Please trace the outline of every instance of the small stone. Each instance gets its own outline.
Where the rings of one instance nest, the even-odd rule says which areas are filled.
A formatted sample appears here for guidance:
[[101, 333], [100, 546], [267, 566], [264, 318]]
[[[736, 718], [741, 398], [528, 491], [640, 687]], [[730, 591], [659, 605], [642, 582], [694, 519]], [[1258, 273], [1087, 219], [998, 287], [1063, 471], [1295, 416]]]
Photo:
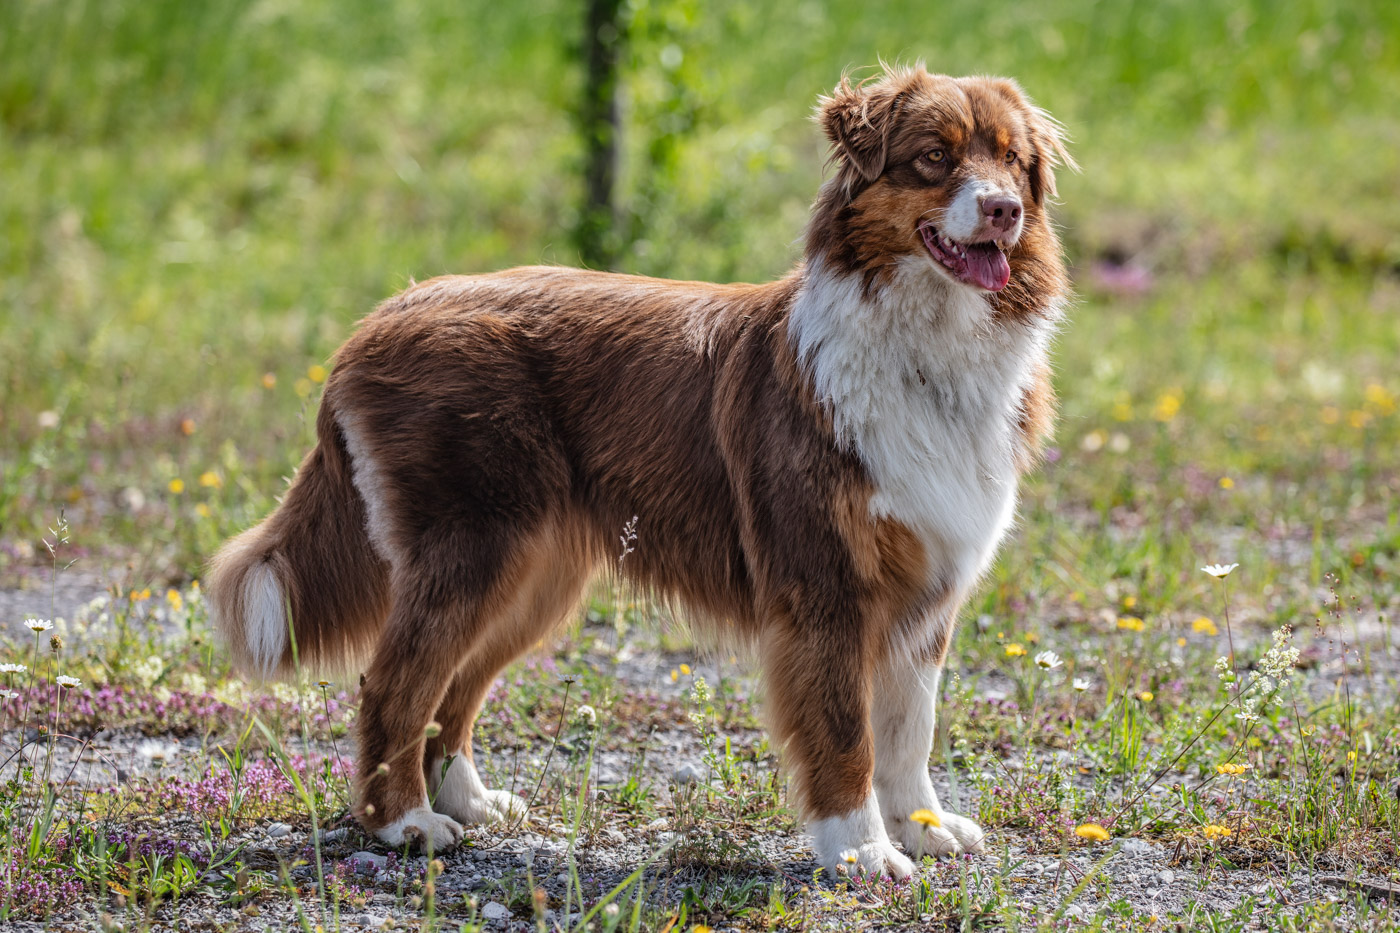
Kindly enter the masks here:
[[561, 872], [556, 878], [557, 882], [562, 885], [568, 885], [570, 881], [570, 875], [566, 872]]
[[1127, 838], [1121, 843], [1120, 854], [1130, 857], [1141, 857], [1154, 854], [1158, 848], [1145, 840], [1134, 838]]
[[1077, 920], [1082, 919], [1084, 915], [1084, 908], [1075, 904], [1066, 907], [1063, 915], [1065, 918]]
[[702, 781], [702, 774], [697, 768], [690, 764], [684, 764], [675, 770], [673, 777], [674, 783], [683, 786]]
[[388, 857], [365, 851], [360, 851], [351, 856], [348, 860], [353, 871], [362, 875], [373, 875], [384, 869]]
[[665, 818], [658, 818], [648, 823], [645, 829], [649, 831], [654, 831], [665, 830], [669, 825], [669, 821]]
[[281, 838], [290, 834], [292, 830], [291, 826], [285, 823], [278, 822], [268, 826], [266, 833], [267, 837], [272, 838]]
[[499, 920], [508, 918], [511, 915], [509, 909], [500, 903], [493, 901], [488, 901], [482, 908], [482, 917], [488, 920]]
[[615, 828], [609, 827], [602, 830], [600, 834], [601, 838], [612, 845], [621, 845], [625, 844], [627, 840], [625, 835], [620, 831]]
[[320, 841], [322, 845], [340, 841], [345, 838], [348, 833], [348, 829], [343, 828], [323, 832], [320, 837]]
[[1155, 877], [1156, 881], [1164, 886], [1172, 884], [1175, 880], [1175, 873], [1171, 870], [1164, 870], [1157, 873]]

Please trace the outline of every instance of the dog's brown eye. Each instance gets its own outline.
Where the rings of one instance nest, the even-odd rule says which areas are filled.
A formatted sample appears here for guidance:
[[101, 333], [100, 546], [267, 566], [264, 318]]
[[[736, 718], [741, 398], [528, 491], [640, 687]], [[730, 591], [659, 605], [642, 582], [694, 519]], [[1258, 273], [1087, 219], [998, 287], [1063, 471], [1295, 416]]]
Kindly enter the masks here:
[[930, 162], [937, 163], [943, 162], [945, 158], [945, 151], [938, 148], [927, 153], [926, 157]]
[[1008, 165], [1014, 163], [1017, 159], [1017, 153], [1012, 150], [1008, 150], [1005, 156], [1005, 161]]

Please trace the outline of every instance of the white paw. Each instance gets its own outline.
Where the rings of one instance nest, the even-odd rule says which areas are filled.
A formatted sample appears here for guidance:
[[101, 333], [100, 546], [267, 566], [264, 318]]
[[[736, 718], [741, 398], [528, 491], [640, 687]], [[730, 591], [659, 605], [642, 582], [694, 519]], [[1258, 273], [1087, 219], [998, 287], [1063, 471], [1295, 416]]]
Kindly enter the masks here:
[[940, 826], [931, 826], [903, 817], [894, 816], [886, 820], [890, 836], [900, 842], [906, 851], [917, 858], [929, 855], [939, 858], [952, 856], [965, 852], [979, 854], [983, 852], [985, 834], [977, 824], [970, 820], [949, 812], [935, 810], [940, 819]]
[[820, 819], [812, 822], [810, 827], [818, 860], [833, 879], [843, 876], [890, 877], [901, 880], [913, 872], [913, 862], [896, 850], [890, 841], [880, 817], [876, 797], [871, 793], [861, 807], [843, 816]]
[[451, 849], [461, 840], [463, 833], [462, 826], [449, 816], [434, 811], [425, 805], [410, 810], [399, 819], [375, 831], [375, 835], [386, 844], [397, 848], [409, 842], [421, 850], [439, 852]]
[[477, 773], [469, 755], [456, 755], [444, 776], [439, 760], [430, 773], [431, 782], [435, 787], [431, 808], [464, 824], [481, 824], [505, 821], [523, 816], [526, 810], [525, 800], [507, 791], [486, 789]]
[[865, 878], [891, 878], [898, 880], [908, 877], [914, 870], [913, 862], [900, 852], [888, 841], [873, 841], [841, 853], [832, 861], [824, 861], [823, 866], [832, 878], [844, 877]]

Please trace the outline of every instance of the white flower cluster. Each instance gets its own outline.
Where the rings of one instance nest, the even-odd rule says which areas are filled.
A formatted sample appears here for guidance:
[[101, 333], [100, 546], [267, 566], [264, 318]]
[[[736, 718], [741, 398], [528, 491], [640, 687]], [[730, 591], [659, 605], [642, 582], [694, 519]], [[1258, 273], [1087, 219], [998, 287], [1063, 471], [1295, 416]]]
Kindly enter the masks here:
[[154, 685], [164, 672], [165, 664], [162, 658], [156, 655], [152, 655], [133, 665], [132, 674], [141, 686], [148, 689]]
[[1273, 645], [1258, 664], [1256, 677], [1250, 693], [1242, 702], [1241, 710], [1235, 717], [1245, 723], [1258, 722], [1261, 707], [1279, 691], [1286, 687], [1290, 680], [1299, 658], [1299, 649], [1291, 644], [1292, 626], [1285, 625], [1273, 633]]

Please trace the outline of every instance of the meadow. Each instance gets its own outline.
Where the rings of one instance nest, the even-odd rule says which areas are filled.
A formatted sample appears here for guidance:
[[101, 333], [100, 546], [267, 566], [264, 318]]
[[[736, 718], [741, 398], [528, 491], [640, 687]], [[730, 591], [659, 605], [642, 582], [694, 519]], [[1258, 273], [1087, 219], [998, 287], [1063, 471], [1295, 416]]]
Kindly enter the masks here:
[[615, 242], [618, 269], [675, 278], [764, 281], [794, 264], [826, 155], [810, 109], [848, 67], [922, 58], [934, 71], [1011, 74], [1068, 128], [1081, 172], [1061, 174], [1058, 218], [1078, 297], [1056, 351], [1061, 420], [1046, 462], [1024, 487], [1019, 524], [959, 627], [932, 766], [945, 802], [993, 831], [988, 856], [927, 863], [906, 883], [819, 877], [787, 804], [782, 771], [761, 730], [761, 691], [740, 660], [701, 652], [642, 595], [598, 589], [560, 639], [513, 667], [492, 692], [478, 738], [490, 775], [533, 801], [524, 825], [472, 830], [465, 848], [431, 858], [376, 846], [347, 817], [355, 683], [243, 684], [211, 636], [198, 582], [213, 548], [269, 511], [307, 448], [329, 356], [373, 304], [416, 279], [537, 262], [574, 263], [581, 194], [579, 4], [278, 0], [26, 0], [0, 8], [0, 605], [0, 841], [0, 922], [37, 929], [505, 929], [1396, 929], [1400, 884], [1400, 374], [1400, 6], [1386, 2], [1004, 2], [785, 4], [632, 0], [622, 72], [623, 145]]

